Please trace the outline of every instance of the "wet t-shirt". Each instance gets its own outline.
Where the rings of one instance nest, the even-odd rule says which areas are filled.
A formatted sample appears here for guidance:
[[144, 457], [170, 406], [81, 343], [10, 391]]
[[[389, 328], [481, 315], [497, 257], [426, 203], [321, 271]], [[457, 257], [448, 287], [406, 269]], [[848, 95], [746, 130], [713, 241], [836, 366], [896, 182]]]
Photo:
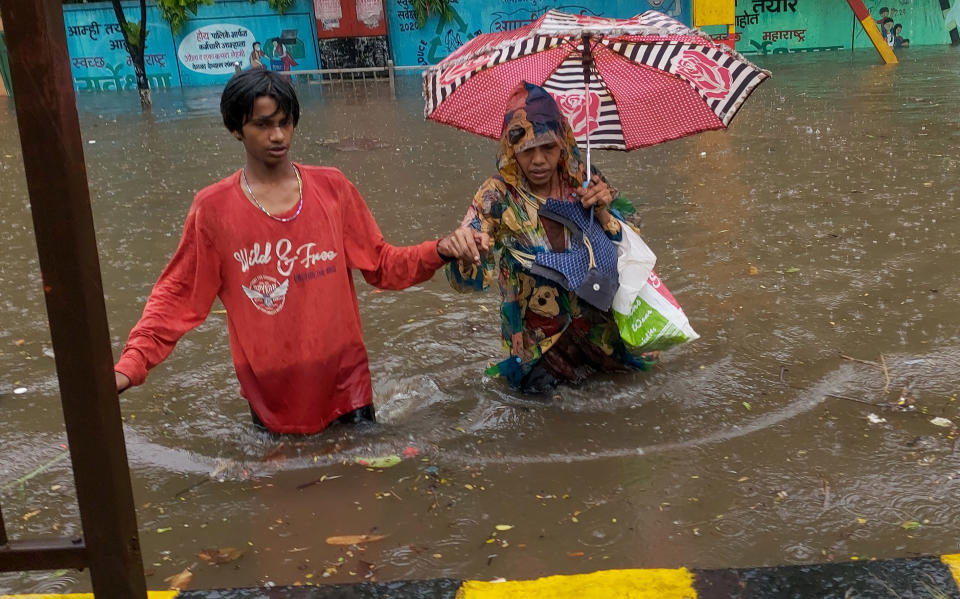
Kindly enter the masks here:
[[[142, 383], [150, 369], [167, 357], [180, 337], [205, 319], [216, 296], [226, 307], [231, 352], [242, 393], [264, 424], [274, 432], [309, 433], [320, 431], [339, 416], [372, 402], [372, 388], [351, 269], [359, 269], [370, 284], [387, 289], [400, 289], [429, 279], [443, 264], [435, 240], [404, 248], [388, 245], [358, 191], [338, 169], [297, 165], [303, 178], [303, 206], [297, 217], [283, 223], [263, 213], [242, 194], [238, 172], [198, 193], [189, 212], [178, 249], [155, 286], [140, 320], [132, 331], [115, 369], [129, 377], [134, 385]], [[295, 209], [279, 217], [294, 216]]]

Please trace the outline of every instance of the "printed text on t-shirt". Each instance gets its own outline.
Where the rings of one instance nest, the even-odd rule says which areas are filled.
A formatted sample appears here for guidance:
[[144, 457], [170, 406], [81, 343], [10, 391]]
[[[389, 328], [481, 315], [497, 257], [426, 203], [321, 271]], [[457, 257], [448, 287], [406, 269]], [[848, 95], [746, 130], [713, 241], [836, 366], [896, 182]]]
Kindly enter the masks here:
[[247, 272], [252, 266], [270, 264], [275, 258], [277, 272], [283, 276], [289, 276], [297, 262], [305, 268], [309, 268], [319, 262], [326, 262], [334, 260], [338, 254], [331, 250], [318, 251], [316, 243], [310, 242], [302, 244], [294, 251], [292, 242], [286, 238], [278, 240], [275, 245], [270, 242], [265, 242], [262, 247], [258, 241], [250, 249], [244, 248], [234, 252], [234, 258], [240, 263], [242, 272]]

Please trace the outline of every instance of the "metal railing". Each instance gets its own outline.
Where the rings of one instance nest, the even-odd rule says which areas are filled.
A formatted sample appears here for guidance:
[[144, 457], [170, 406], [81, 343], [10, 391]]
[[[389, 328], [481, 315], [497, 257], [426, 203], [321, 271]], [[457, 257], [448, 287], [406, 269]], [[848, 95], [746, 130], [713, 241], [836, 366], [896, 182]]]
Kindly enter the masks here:
[[[309, 69], [290, 71], [278, 71], [278, 73], [296, 78], [305, 78], [310, 83], [324, 85], [354, 85], [385, 81], [389, 83], [391, 97], [396, 97], [396, 73], [417, 72], [424, 70], [424, 66], [395, 66], [392, 60], [388, 60], [386, 65], [374, 67], [337, 68], [317, 69]], [[239, 62], [234, 62], [235, 72], [240, 72], [241, 66]]]

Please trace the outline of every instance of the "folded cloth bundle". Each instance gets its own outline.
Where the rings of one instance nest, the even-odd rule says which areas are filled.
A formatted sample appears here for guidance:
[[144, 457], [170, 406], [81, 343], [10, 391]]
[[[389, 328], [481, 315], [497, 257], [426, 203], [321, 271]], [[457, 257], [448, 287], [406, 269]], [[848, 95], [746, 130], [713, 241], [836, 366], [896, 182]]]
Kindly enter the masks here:
[[577, 202], [552, 199], [546, 201], [539, 214], [562, 224], [570, 230], [570, 244], [566, 252], [542, 252], [537, 254], [531, 269], [532, 273], [555, 281], [601, 311], [609, 310], [619, 285], [617, 266], [617, 250], [600, 225], [592, 216], [591, 211]]

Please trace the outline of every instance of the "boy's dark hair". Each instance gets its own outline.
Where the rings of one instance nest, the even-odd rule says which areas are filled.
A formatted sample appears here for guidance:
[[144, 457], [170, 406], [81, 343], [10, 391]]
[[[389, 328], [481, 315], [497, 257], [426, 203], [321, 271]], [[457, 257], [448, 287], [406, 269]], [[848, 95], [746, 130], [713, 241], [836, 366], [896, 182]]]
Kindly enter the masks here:
[[889, 13], [889, 8], [887, 7], [881, 7], [878, 12], [880, 13], [878, 14]]
[[259, 97], [265, 96], [273, 98], [278, 106], [278, 110], [291, 119], [295, 128], [298, 124], [300, 113], [299, 102], [292, 84], [289, 78], [267, 70], [255, 69], [237, 73], [229, 80], [222, 93], [220, 105], [223, 123], [230, 132], [242, 132], [243, 125], [252, 115], [255, 101]]

